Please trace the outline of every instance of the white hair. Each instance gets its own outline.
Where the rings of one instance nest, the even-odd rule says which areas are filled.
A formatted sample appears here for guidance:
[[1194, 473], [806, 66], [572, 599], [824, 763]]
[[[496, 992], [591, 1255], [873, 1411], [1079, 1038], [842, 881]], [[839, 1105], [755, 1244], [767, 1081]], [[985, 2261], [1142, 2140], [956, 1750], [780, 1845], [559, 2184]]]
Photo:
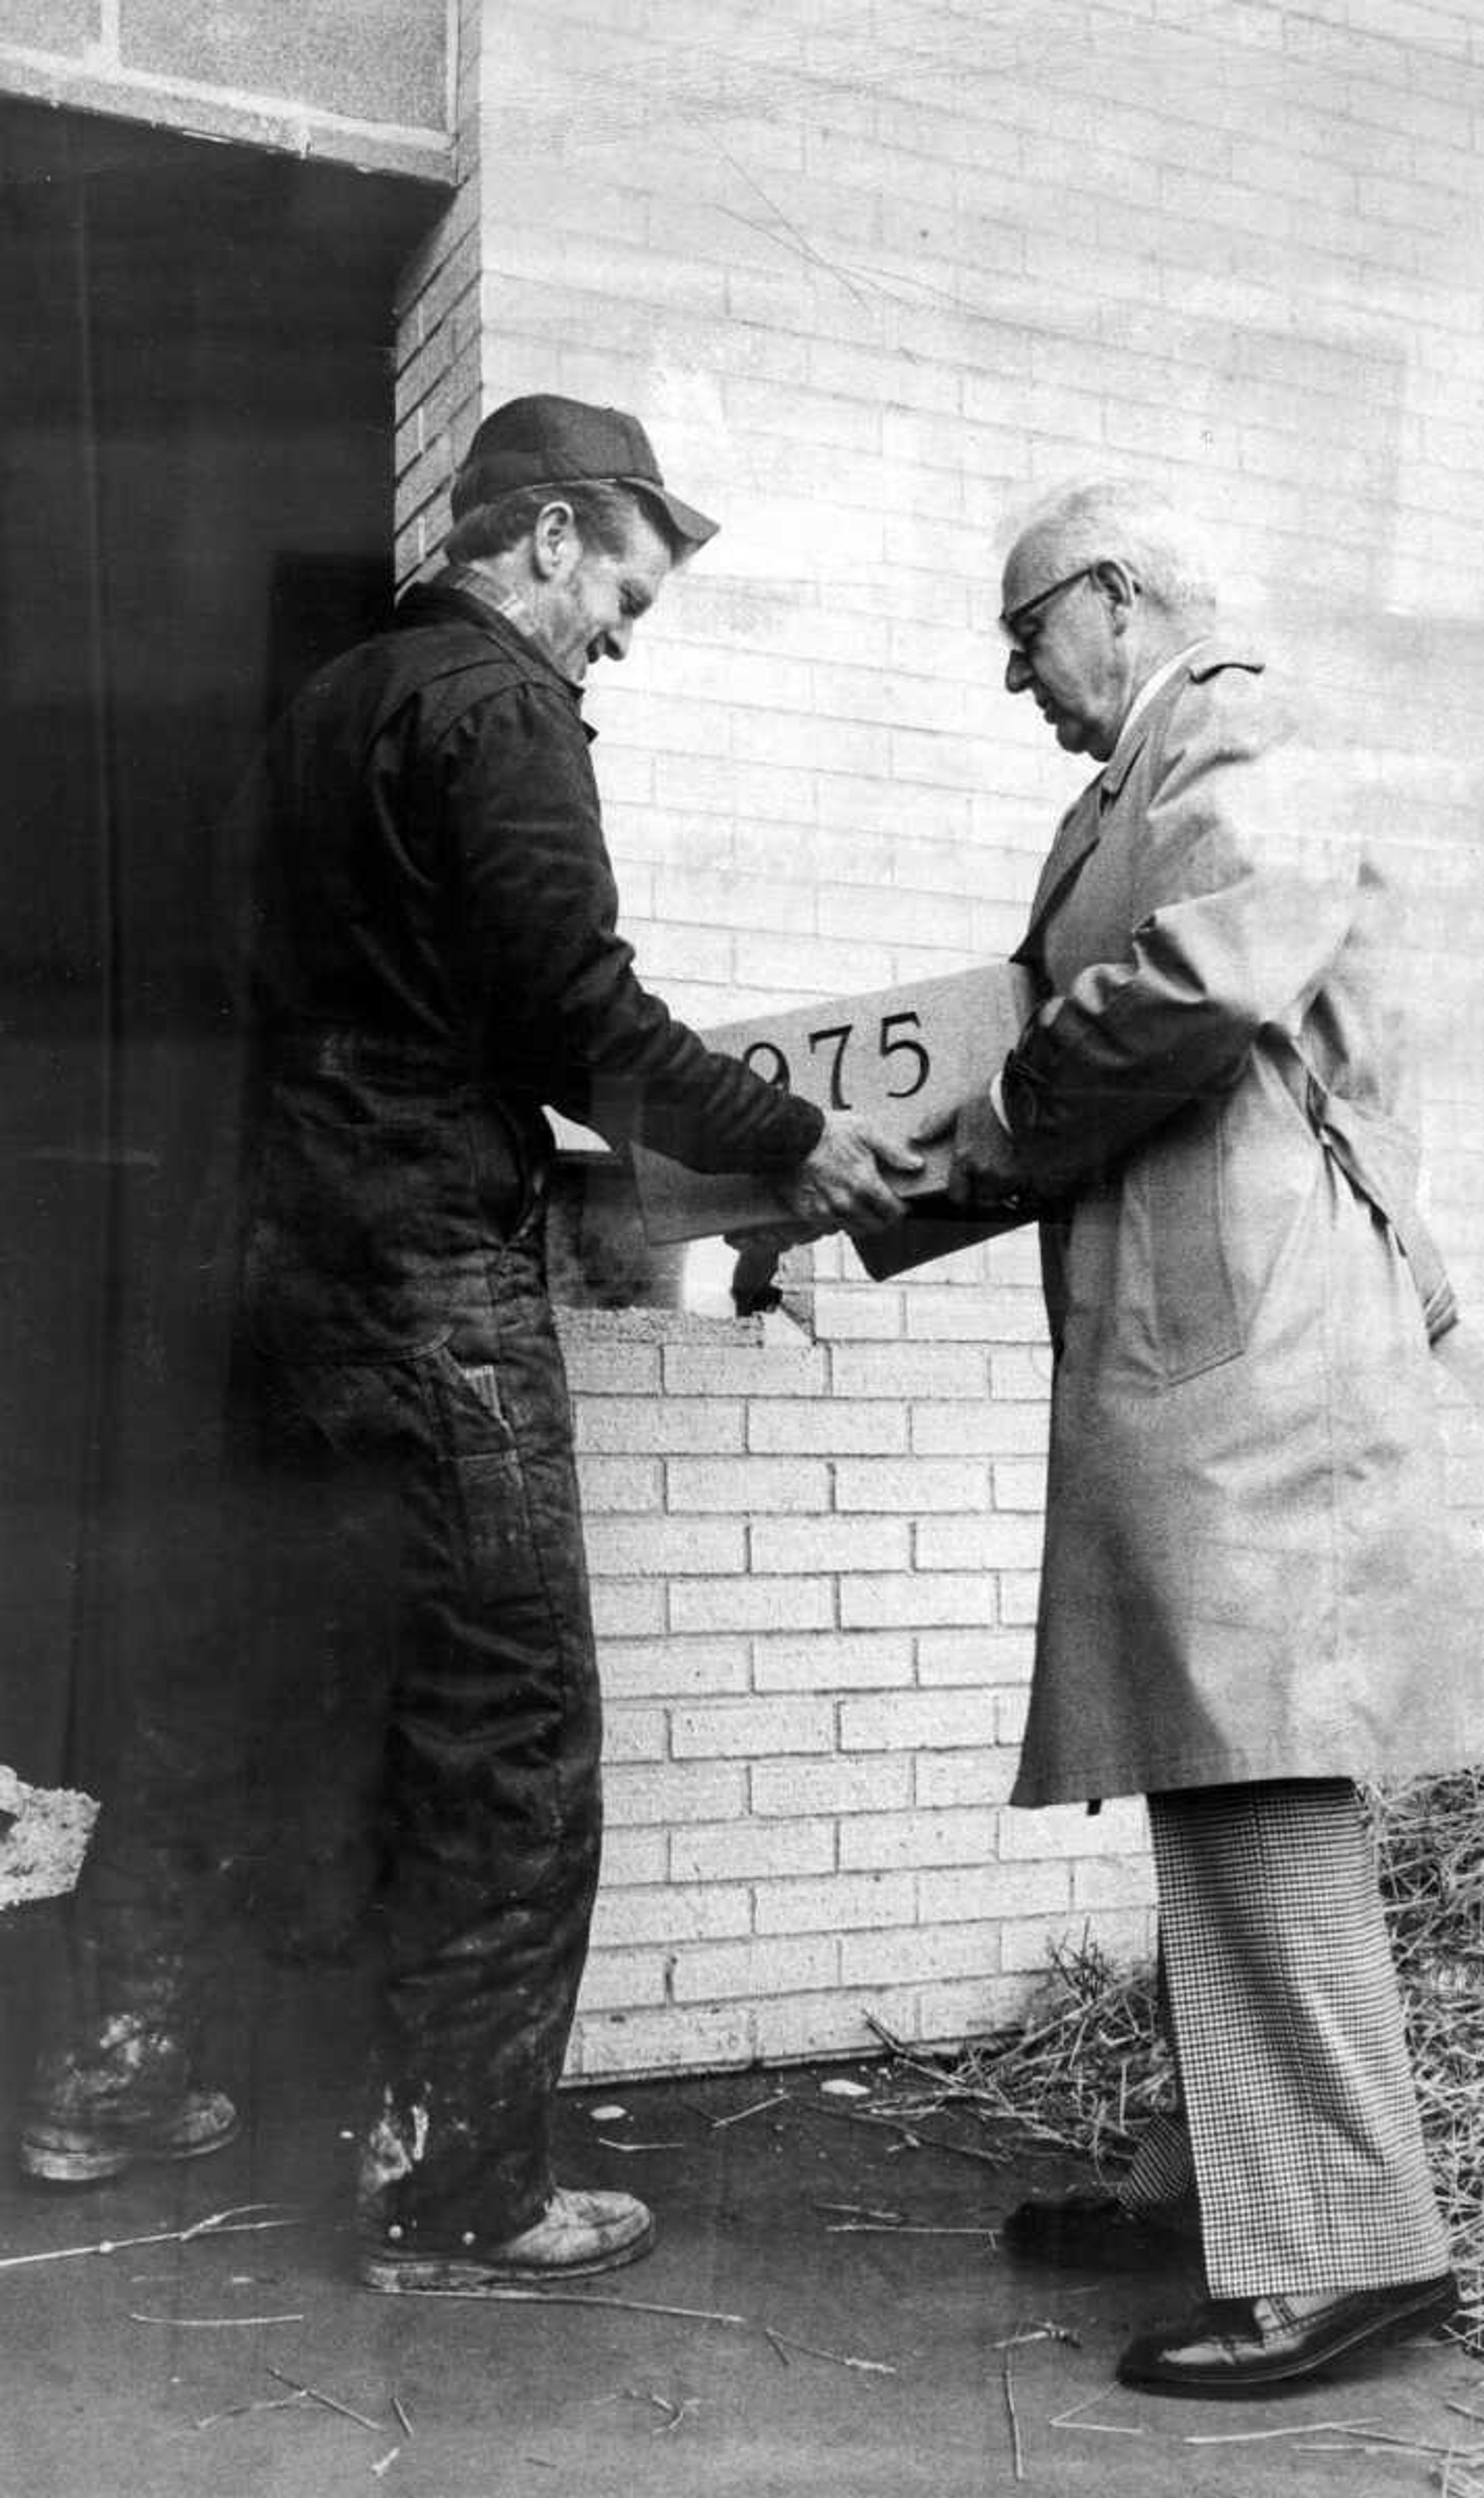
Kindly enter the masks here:
[[1011, 553], [1036, 540], [1054, 547], [1056, 570], [1066, 571], [1103, 560], [1122, 560], [1136, 575], [1146, 599], [1175, 619], [1210, 618], [1216, 604], [1216, 566], [1200, 533], [1157, 488], [1123, 479], [1093, 479], [1058, 488], [1020, 521]]

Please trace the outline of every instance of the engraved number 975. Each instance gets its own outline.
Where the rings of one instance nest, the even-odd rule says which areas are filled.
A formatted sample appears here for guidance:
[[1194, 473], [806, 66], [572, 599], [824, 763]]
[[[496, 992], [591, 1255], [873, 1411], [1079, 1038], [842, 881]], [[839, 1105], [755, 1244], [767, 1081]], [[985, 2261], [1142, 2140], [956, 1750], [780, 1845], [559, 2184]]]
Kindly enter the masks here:
[[[915, 1036], [921, 1031], [920, 1014], [914, 1009], [901, 1009], [882, 1016], [877, 1033], [877, 1057], [895, 1063], [891, 1073], [908, 1080], [888, 1083], [888, 1098], [906, 1101], [921, 1091], [931, 1075], [931, 1059], [924, 1041]], [[811, 1055], [824, 1043], [833, 1043], [829, 1069], [829, 1100], [831, 1108], [845, 1110], [852, 1106], [845, 1094], [844, 1075], [847, 1049], [855, 1034], [855, 1025], [821, 1027], [806, 1036]], [[786, 1090], [792, 1081], [787, 1058], [776, 1043], [762, 1039], [751, 1043], [743, 1054], [743, 1063], [769, 1082]]]

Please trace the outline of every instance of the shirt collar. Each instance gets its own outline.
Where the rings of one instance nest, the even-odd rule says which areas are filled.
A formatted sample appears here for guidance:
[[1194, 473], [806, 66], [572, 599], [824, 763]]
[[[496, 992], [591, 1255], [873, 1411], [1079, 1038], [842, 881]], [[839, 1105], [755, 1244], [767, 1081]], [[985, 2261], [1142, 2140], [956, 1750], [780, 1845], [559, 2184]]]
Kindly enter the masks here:
[[454, 564], [442, 576], [443, 584], [506, 621], [534, 645], [578, 693], [582, 688], [561, 668], [550, 642], [540, 625], [528, 601], [517, 591], [499, 589], [487, 573], [470, 564]]
[[1210, 636], [1202, 633], [1178, 650], [1155, 669], [1140, 688], [1124, 719], [1106, 769], [1118, 762], [1125, 744], [1139, 720], [1161, 690]]

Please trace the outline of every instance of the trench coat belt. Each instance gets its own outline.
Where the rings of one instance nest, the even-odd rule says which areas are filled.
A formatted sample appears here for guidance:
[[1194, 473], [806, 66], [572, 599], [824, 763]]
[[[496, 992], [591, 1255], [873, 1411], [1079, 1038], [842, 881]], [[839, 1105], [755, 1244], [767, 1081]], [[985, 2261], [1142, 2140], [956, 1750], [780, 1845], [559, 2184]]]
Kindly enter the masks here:
[[1421, 1303], [1430, 1340], [1435, 1342], [1458, 1322], [1457, 1305], [1440, 1253], [1405, 1183], [1391, 1182], [1378, 1171], [1374, 1137], [1367, 1150], [1368, 1115], [1331, 1091], [1291, 1040], [1280, 1068], [1285, 1085], [1322, 1147], [1356, 1191], [1379, 1213], [1401, 1246]]

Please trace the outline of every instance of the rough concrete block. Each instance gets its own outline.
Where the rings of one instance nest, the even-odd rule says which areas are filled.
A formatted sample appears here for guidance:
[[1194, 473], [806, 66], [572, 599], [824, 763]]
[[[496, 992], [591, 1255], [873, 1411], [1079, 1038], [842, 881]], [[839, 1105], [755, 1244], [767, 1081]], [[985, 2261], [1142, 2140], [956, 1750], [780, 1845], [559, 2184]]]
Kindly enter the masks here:
[[592, 1948], [613, 1953], [620, 1948], [692, 1940], [731, 1939], [748, 1935], [752, 1923], [750, 1891], [744, 1881], [687, 1887], [668, 1880], [655, 1886], [616, 1891], [607, 1883], [600, 1892], [593, 1918]]
[[992, 1805], [935, 1810], [924, 1809], [895, 1814], [856, 1815], [841, 1823], [839, 1837], [841, 1868], [859, 1870], [983, 1864], [995, 1857], [998, 1815]]
[[992, 1922], [935, 1929], [919, 1928], [886, 1935], [846, 1935], [840, 1941], [840, 1981], [845, 1986], [892, 1984], [995, 1973], [999, 1968], [999, 1925]]
[[102, 33], [102, 0], [0, 0], [0, 41], [51, 54], [74, 55], [100, 42]]
[[671, 1634], [660, 1639], [606, 1640], [600, 1661], [603, 1691], [612, 1700], [742, 1694], [749, 1684], [748, 1642], [744, 1634], [726, 1638], [685, 1638]]
[[744, 1527], [739, 1519], [604, 1518], [589, 1519], [584, 1537], [590, 1570], [595, 1578], [664, 1577], [673, 1573], [736, 1575], [744, 1567]]
[[793, 1329], [791, 1339], [742, 1345], [676, 1343], [664, 1348], [664, 1387], [671, 1395], [810, 1396], [819, 1394], [826, 1385], [825, 1354]]
[[1028, 1681], [1033, 1668], [1034, 1634], [1026, 1629], [979, 1629], [922, 1632], [917, 1641], [917, 1680], [922, 1686], [963, 1685], [999, 1687]]
[[917, 1805], [932, 1808], [1000, 1804], [1008, 1797], [1018, 1765], [1015, 1748], [997, 1744], [992, 1747], [919, 1755], [914, 1766], [914, 1795]]
[[893, 1693], [844, 1699], [839, 1705], [841, 1747], [847, 1751], [906, 1748], [933, 1749], [987, 1745], [995, 1741], [997, 1696], [994, 1691], [944, 1690]]
[[747, 1446], [757, 1452], [813, 1453], [822, 1455], [894, 1453], [905, 1449], [908, 1425], [905, 1409], [881, 1401], [840, 1397], [804, 1403], [758, 1403], [749, 1409], [746, 1420]]
[[924, 1872], [920, 1878], [920, 1908], [924, 1923], [947, 1923], [963, 1919], [994, 1917], [998, 1919], [1044, 1912], [1069, 1912], [1072, 1905], [1071, 1874], [1066, 1864], [1052, 1862], [1008, 1867], [993, 1863]]
[[834, 1744], [834, 1705], [829, 1699], [778, 1697], [676, 1706], [672, 1711], [672, 1743], [676, 1759], [731, 1758], [755, 1759], [770, 1755], [830, 1752]]
[[660, 2012], [616, 2010], [605, 2017], [597, 2007], [587, 2015], [584, 1992], [569, 2069], [583, 2077], [629, 2077], [693, 2067], [719, 2069], [750, 2064], [754, 2053], [753, 2018], [747, 2005], [688, 2006], [681, 2020], [671, 2006]]
[[831, 1352], [835, 1387], [846, 1397], [936, 1398], [964, 1403], [984, 1399], [988, 1393], [988, 1354], [978, 1348], [950, 1344], [912, 1343], [890, 1345], [836, 1345]]
[[294, 10], [238, 6], [184, 11], [177, 0], [120, 0], [120, 49], [125, 68], [260, 97], [281, 98], [357, 120], [412, 128], [442, 129], [446, 126], [447, 16], [443, 0], [299, 0]]
[[752, 1568], [762, 1572], [857, 1571], [866, 1568], [906, 1570], [910, 1563], [910, 1522], [902, 1518], [831, 1516], [792, 1520], [763, 1519], [753, 1521], [748, 1531]]
[[632, 1516], [662, 1510], [664, 1486], [661, 1466], [657, 1460], [585, 1455], [579, 1459], [579, 1482], [584, 1512], [588, 1518], [606, 1514]]
[[961, 2046], [964, 2040], [987, 2035], [1020, 2024], [1027, 2014], [1033, 1995], [1033, 1981], [1021, 1973], [999, 1977], [986, 1977], [921, 1988], [917, 1996], [917, 2024], [911, 2034], [924, 2044], [943, 2042]]
[[746, 1805], [745, 1772], [732, 1763], [708, 1763], [619, 1765], [605, 1776], [606, 1819], [614, 1826], [665, 1826], [674, 1823], [741, 1819]]
[[988, 1506], [990, 1472], [988, 1464], [977, 1458], [910, 1458], [842, 1460], [836, 1470], [836, 1500], [840, 1512], [918, 1514], [934, 1511], [970, 1511]]
[[642, 1708], [620, 1705], [608, 1711], [604, 1733], [604, 1765], [666, 1759], [668, 1751], [668, 1724], [665, 1713], [661, 1708]]
[[615, 2007], [656, 2005], [664, 2003], [666, 1989], [666, 1966], [664, 1953], [656, 1949], [642, 1951], [623, 1949], [608, 1953], [594, 1948], [585, 1964], [582, 1991], [582, 2002], [595, 2011]]
[[661, 1636], [665, 1623], [665, 1592], [662, 1585], [636, 1580], [607, 1580], [594, 1584], [591, 1593], [592, 1618], [599, 1640]]
[[577, 1401], [575, 1423], [579, 1450], [631, 1454], [642, 1452], [727, 1453], [742, 1449], [745, 1410], [741, 1401], [694, 1397], [680, 1401], [643, 1396], [582, 1394]]
[[724, 1823], [677, 1831], [670, 1840], [670, 1873], [674, 1881], [733, 1881], [755, 1877], [819, 1874], [834, 1870], [835, 1841], [832, 1824], [819, 1816], [794, 1821]]
[[911, 1785], [911, 1762], [903, 1756], [873, 1759], [753, 1763], [748, 1776], [752, 1810], [759, 1815], [844, 1814], [900, 1809], [908, 1804]]
[[1042, 1550], [1042, 1525], [1040, 1516], [995, 1510], [980, 1517], [923, 1519], [915, 1528], [915, 1561], [921, 1571], [1022, 1571], [1038, 1567]]
[[798, 1638], [759, 1638], [753, 1642], [752, 1682], [758, 1691], [813, 1690], [836, 1692], [863, 1688], [907, 1687], [912, 1680], [911, 1641], [908, 1633], [839, 1633], [829, 1631]]
[[916, 1877], [911, 1872], [871, 1871], [813, 1879], [764, 1881], [757, 1885], [755, 1912], [757, 1933], [841, 1932], [851, 1929], [878, 1929], [912, 1923], [916, 1906]]
[[673, 1514], [722, 1512], [732, 1515], [774, 1512], [798, 1518], [806, 1513], [827, 1511], [830, 1503], [830, 1473], [825, 1461], [757, 1457], [739, 1458], [672, 1458], [666, 1466], [667, 1506]]
[[965, 1457], [972, 1454], [1040, 1456], [1046, 1449], [1049, 1433], [1049, 1410], [1045, 1401], [1029, 1402], [1003, 1399], [996, 1386], [993, 1394], [966, 1411], [962, 1404], [917, 1404], [910, 1413], [912, 1449], [921, 1455]]
[[742, 1997], [748, 2001], [833, 1986], [837, 1980], [838, 1942], [834, 1936], [780, 1936], [758, 1939], [679, 1948], [674, 1957], [672, 1983], [677, 2003], [690, 2003], [717, 1998]]
[[846, 1577], [839, 1582], [840, 1623], [847, 1628], [898, 1624], [913, 1628], [994, 1622], [995, 1616], [995, 1583], [993, 1576], [979, 1571], [968, 1574], [905, 1572], [898, 1576], [863, 1575]]
[[825, 1629], [834, 1618], [833, 1584], [829, 1579], [799, 1576], [675, 1581], [669, 1592], [671, 1625], [676, 1631], [754, 1631]]

